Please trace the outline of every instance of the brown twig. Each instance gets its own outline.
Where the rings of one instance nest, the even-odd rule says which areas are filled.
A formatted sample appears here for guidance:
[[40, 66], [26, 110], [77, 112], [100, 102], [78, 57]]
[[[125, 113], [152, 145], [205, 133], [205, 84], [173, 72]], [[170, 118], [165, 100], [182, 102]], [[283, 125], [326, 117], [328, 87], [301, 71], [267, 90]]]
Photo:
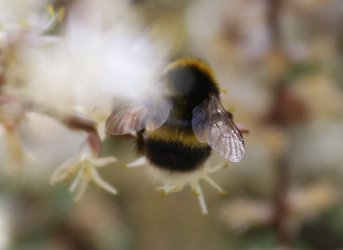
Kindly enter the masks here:
[[[288, 224], [288, 218], [289, 214], [287, 200], [288, 192], [290, 185], [290, 168], [287, 153], [287, 146], [280, 152], [276, 161], [275, 178], [275, 191], [273, 224], [275, 228], [280, 247], [284, 249], [291, 249], [292, 234], [289, 229]], [[271, 41], [271, 53], [278, 53], [283, 56], [282, 45], [282, 38], [280, 21], [280, 17], [282, 9], [283, 0], [268, 0], [269, 9], [267, 20], [267, 24], [269, 29]], [[273, 78], [274, 83], [272, 84], [276, 87], [275, 100], [273, 109], [277, 109], [279, 113], [278, 115], [281, 120], [275, 122], [281, 129], [286, 129], [282, 124], [286, 114], [281, 114], [285, 109], [280, 110], [280, 104], [278, 99], [279, 89], [284, 87], [285, 81], [285, 74], [280, 74], [277, 78]], [[286, 135], [287, 131], [285, 131]]]
[[86, 117], [80, 116], [76, 114], [70, 114], [62, 113], [56, 109], [44, 107], [35, 103], [23, 100], [20, 100], [14, 97], [9, 96], [4, 93], [0, 92], [0, 106], [10, 103], [16, 103], [22, 107], [23, 111], [22, 115], [29, 111], [33, 111], [50, 117], [55, 119], [63, 124], [70, 129], [83, 131], [87, 133], [87, 137], [86, 141], [92, 149], [94, 154], [99, 155], [101, 152], [102, 144], [96, 126], [96, 122]]
[[95, 155], [99, 155], [101, 153], [102, 143], [96, 128], [96, 122], [93, 121], [87, 118], [75, 115], [65, 115], [62, 120], [65, 125], [72, 129], [75, 129], [84, 131], [89, 134], [88, 135], [86, 141], [92, 150]]

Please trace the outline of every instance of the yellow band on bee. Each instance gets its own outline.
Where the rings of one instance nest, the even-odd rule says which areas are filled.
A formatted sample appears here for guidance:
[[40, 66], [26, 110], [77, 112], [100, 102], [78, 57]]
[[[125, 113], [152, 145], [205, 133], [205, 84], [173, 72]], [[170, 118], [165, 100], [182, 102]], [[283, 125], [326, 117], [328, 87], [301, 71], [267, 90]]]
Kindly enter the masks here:
[[206, 144], [201, 142], [191, 133], [186, 133], [178, 130], [162, 129], [157, 129], [159, 130], [151, 131], [146, 131], [146, 133], [149, 139], [160, 140], [160, 141], [171, 142], [178, 142], [186, 146], [195, 147], [202, 147], [206, 145], [208, 144]]

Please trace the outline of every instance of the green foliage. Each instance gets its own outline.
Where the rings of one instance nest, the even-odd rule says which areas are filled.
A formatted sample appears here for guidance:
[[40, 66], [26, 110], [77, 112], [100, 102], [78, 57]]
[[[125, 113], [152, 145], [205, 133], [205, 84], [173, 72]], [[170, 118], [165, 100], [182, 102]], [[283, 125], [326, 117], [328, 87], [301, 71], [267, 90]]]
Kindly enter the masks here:
[[293, 63], [288, 69], [286, 78], [285, 82], [289, 83], [293, 83], [303, 77], [311, 75], [317, 72], [321, 69], [321, 62], [314, 60], [308, 60], [310, 61], [305, 61], [297, 62]]

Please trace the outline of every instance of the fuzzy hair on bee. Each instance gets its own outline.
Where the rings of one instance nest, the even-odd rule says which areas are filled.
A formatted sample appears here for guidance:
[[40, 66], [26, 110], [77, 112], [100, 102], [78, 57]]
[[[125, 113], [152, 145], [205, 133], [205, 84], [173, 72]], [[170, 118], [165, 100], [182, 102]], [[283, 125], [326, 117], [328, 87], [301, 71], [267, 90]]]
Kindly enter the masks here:
[[119, 106], [113, 110], [106, 123], [106, 133], [113, 135], [121, 135], [135, 133], [137, 136], [136, 143], [139, 154], [143, 155], [154, 166], [160, 170], [175, 173], [189, 173], [201, 169], [213, 150], [226, 159], [232, 162], [238, 162], [243, 159], [245, 152], [244, 140], [240, 131], [234, 123], [232, 114], [226, 110], [221, 103], [219, 85], [211, 68], [204, 62], [198, 59], [187, 58], [178, 60], [170, 64], [163, 73], [159, 83], [163, 91], [158, 98], [152, 98], [148, 96], [141, 102]]

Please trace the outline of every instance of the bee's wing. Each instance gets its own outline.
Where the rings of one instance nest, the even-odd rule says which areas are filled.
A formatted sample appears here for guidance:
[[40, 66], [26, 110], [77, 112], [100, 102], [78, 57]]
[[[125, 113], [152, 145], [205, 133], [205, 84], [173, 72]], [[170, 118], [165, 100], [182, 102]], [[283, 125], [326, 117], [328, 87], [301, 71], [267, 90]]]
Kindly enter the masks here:
[[231, 114], [225, 110], [217, 97], [211, 94], [209, 101], [204, 102], [195, 108], [194, 107], [193, 113], [192, 124], [193, 132], [200, 141], [208, 143], [211, 148], [217, 152], [223, 157], [233, 162], [237, 162], [241, 161], [245, 154], [244, 140], [239, 130], [233, 122]]
[[114, 109], [111, 114], [108, 118], [106, 122], [106, 133], [114, 135], [120, 135], [129, 134], [141, 130], [141, 129], [154, 130], [162, 126], [169, 116], [169, 112], [171, 108], [171, 104], [165, 100], [160, 99], [160, 100], [149, 101], [142, 104], [134, 104], [132, 105], [120, 106]]

